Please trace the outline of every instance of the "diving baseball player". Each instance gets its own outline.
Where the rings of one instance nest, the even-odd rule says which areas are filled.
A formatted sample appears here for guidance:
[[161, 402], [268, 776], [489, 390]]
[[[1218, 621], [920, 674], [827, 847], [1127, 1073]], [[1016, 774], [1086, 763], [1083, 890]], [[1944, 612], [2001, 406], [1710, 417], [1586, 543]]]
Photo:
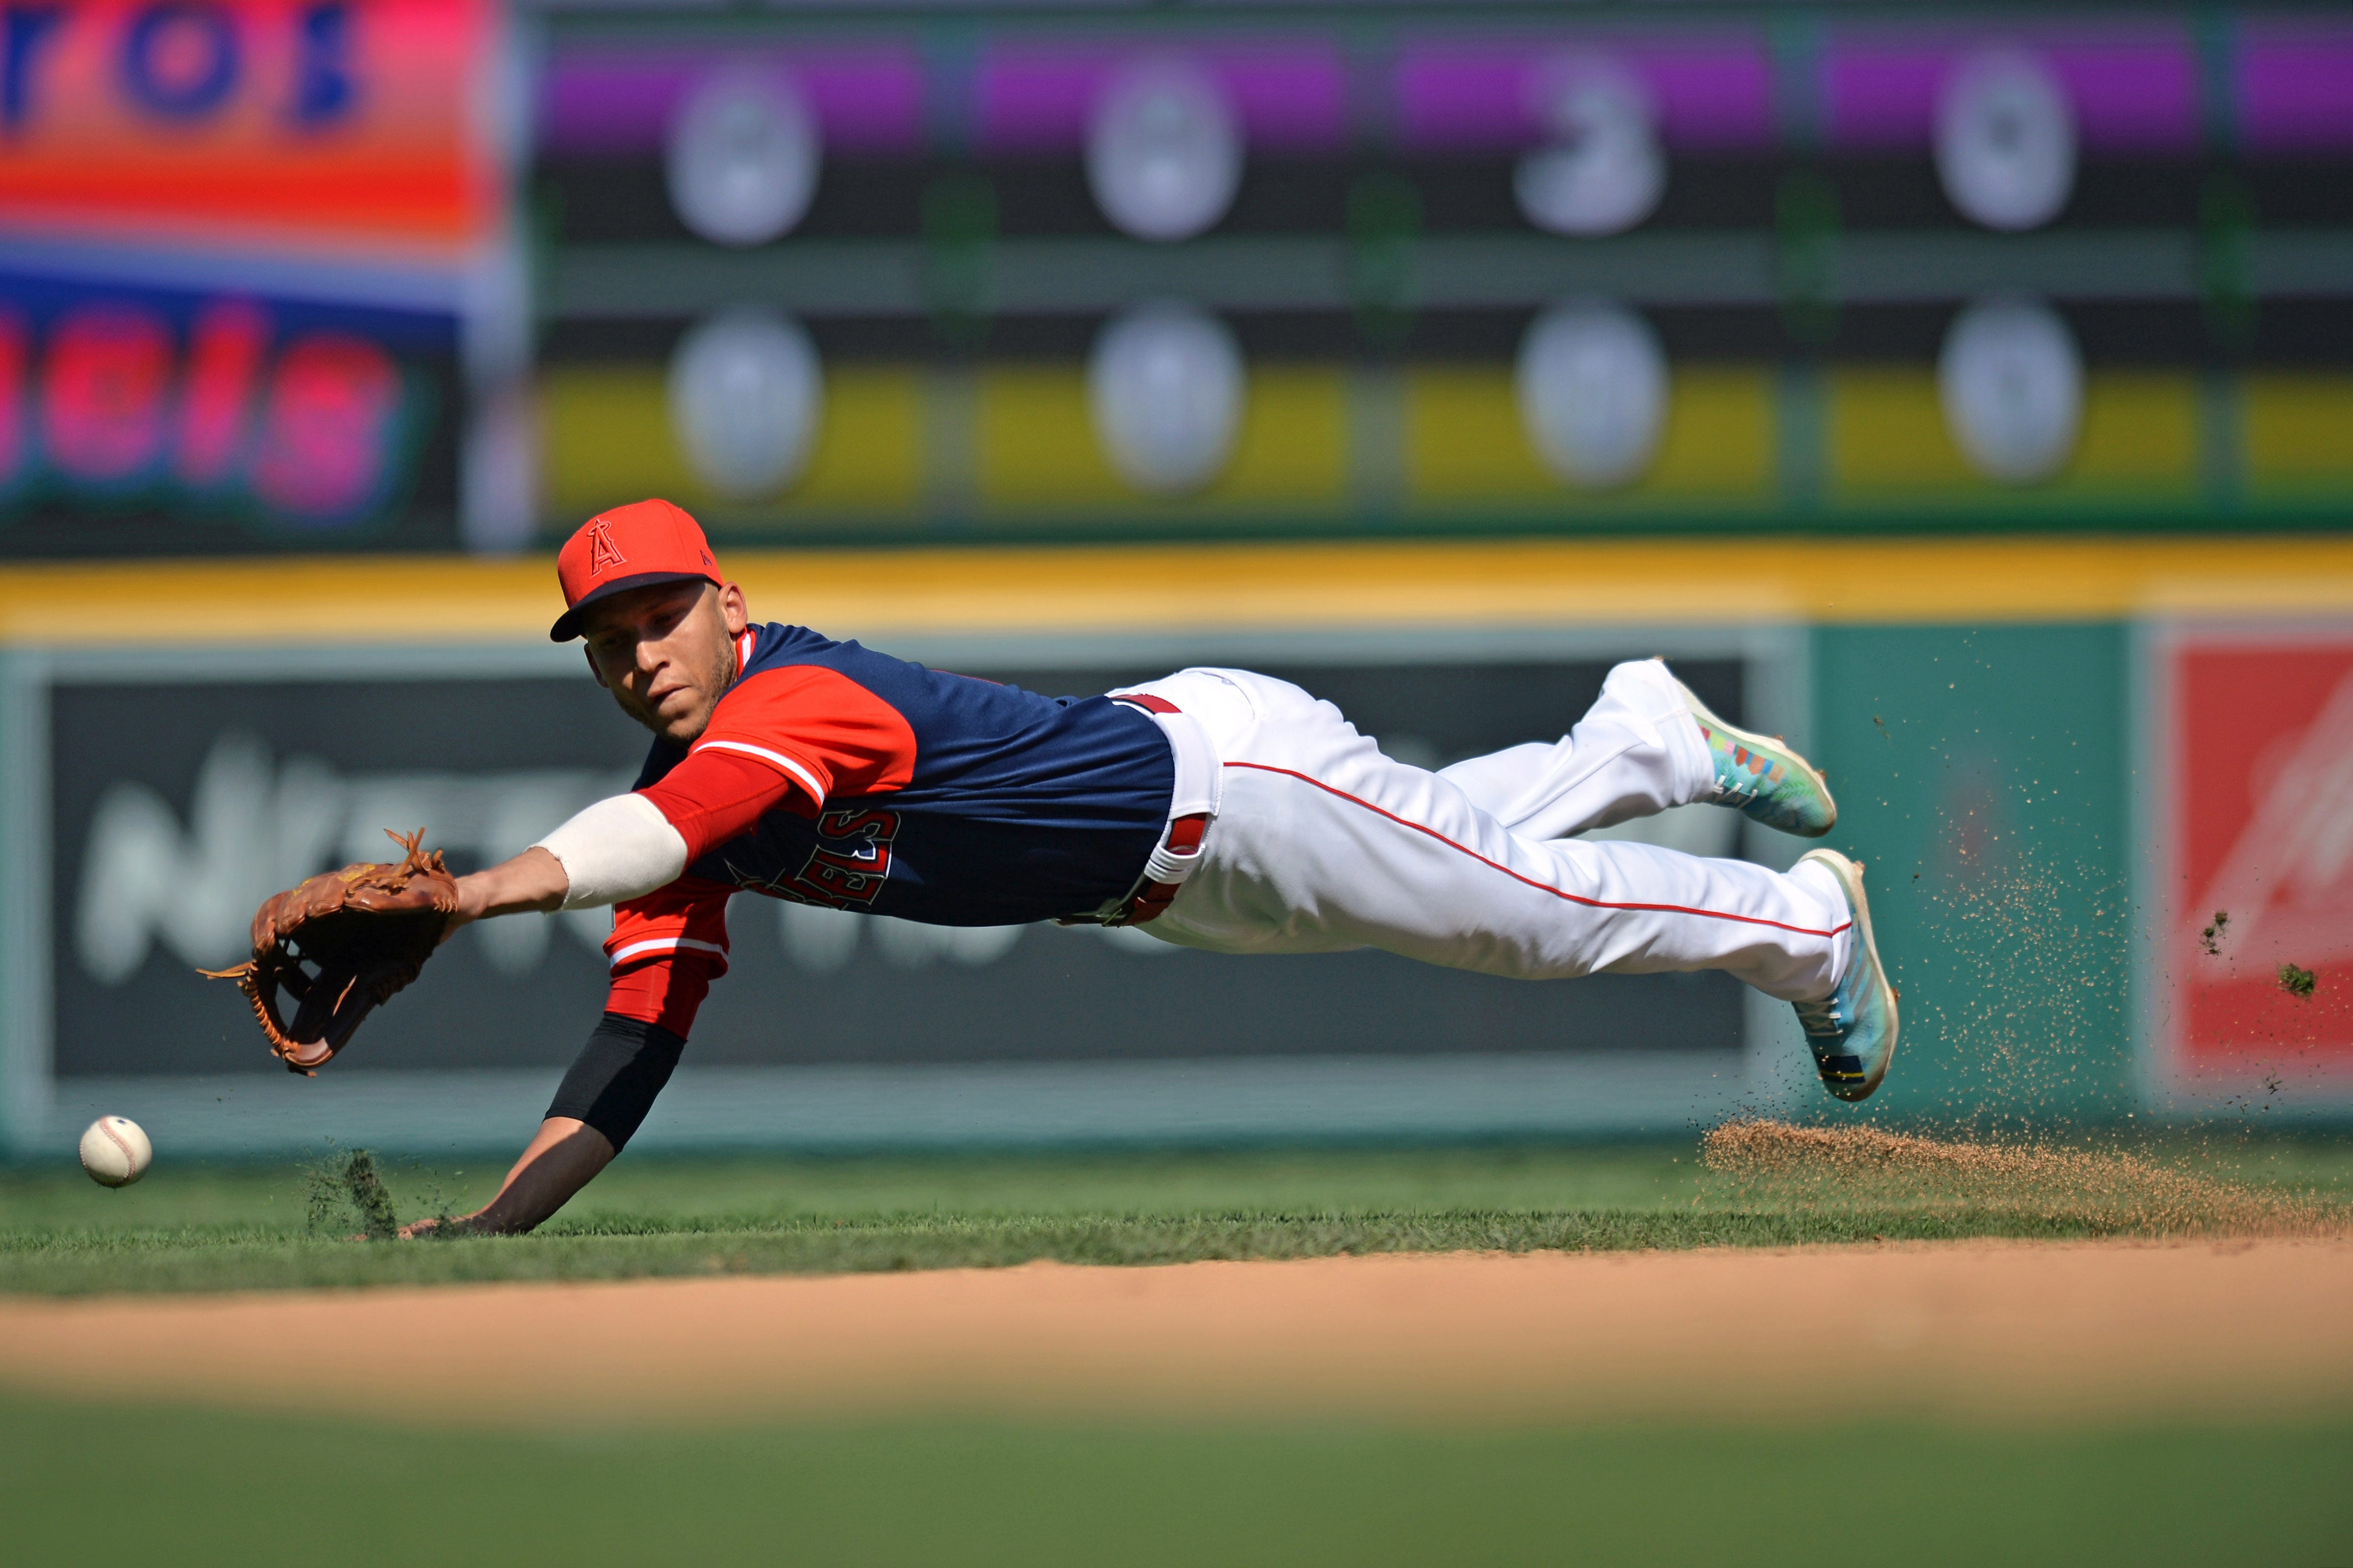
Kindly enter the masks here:
[[1438, 964], [1527, 979], [1716, 968], [1795, 1005], [1828, 1091], [1858, 1101], [1882, 1081], [1897, 1040], [1897, 1003], [1875, 949], [1859, 867], [1833, 850], [1812, 850], [1790, 871], [1574, 835], [1683, 804], [1712, 802], [1804, 837], [1828, 833], [1836, 809], [1822, 776], [1785, 744], [1723, 724], [1657, 660], [1620, 664], [1570, 734], [1427, 771], [1388, 758], [1334, 707], [1295, 686], [1245, 670], [1195, 668], [1105, 696], [1061, 700], [928, 668], [797, 626], [755, 623], [692, 519], [670, 502], [647, 500], [590, 519], [559, 553], [565, 607], [551, 636], [582, 639], [594, 677], [655, 737], [635, 790], [592, 805], [512, 860], [455, 880], [447, 928], [513, 912], [612, 905], [607, 1011], [498, 1195], [465, 1223], [483, 1231], [527, 1231], [553, 1214], [625, 1146], [676, 1066], [707, 989], [728, 969], [727, 901], [740, 891], [933, 923], [995, 926], [1042, 921], [1128, 924], [1171, 943], [1229, 953], [1303, 953], [1375, 947]]

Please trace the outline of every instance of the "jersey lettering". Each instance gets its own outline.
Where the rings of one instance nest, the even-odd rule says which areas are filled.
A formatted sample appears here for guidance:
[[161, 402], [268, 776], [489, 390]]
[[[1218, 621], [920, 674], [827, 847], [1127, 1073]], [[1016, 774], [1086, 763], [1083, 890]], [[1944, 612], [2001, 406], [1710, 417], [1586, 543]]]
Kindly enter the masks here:
[[754, 872], [736, 870], [738, 884], [752, 890], [800, 902], [852, 910], [871, 908], [890, 876], [893, 843], [900, 830], [901, 817], [897, 812], [859, 808], [823, 812], [816, 821], [817, 842], [795, 875], [764, 880]]

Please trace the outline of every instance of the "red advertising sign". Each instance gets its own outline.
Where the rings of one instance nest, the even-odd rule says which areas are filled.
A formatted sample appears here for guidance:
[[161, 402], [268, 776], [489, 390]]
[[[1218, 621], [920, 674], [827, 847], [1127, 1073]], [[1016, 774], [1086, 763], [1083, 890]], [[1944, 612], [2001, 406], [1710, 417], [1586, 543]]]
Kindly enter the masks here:
[[0, 224], [18, 231], [142, 241], [246, 245], [263, 240], [425, 261], [453, 258], [487, 235], [499, 205], [484, 84], [496, 13], [487, 0], [69, 0], [0, 7]]
[[2291, 633], [2175, 630], [2156, 649], [2156, 795], [2162, 803], [2151, 912], [2156, 921], [2153, 1017], [2168, 1088], [2178, 1093], [2308, 1104], [2316, 1090], [2334, 1098], [2353, 1089], [2353, 626]]

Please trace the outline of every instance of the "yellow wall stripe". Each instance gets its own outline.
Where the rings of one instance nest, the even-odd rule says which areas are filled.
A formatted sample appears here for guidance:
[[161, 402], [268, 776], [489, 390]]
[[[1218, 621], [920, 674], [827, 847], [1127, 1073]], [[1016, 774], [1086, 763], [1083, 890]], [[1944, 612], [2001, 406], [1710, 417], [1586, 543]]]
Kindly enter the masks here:
[[[1801, 620], [1859, 623], [2116, 618], [2146, 614], [2353, 616], [2353, 538], [1735, 541], [1711, 540], [1250, 544], [1133, 547], [723, 552], [761, 618], [803, 622], [843, 637], [927, 632], [1040, 633]], [[560, 606], [548, 558], [504, 562], [441, 558], [304, 559], [139, 564], [36, 564], [0, 569], [0, 639], [63, 646], [214, 642], [480, 640], [541, 637]]]
[[[551, 372], [541, 384], [540, 404], [548, 508], [560, 516], [586, 516], [616, 503], [654, 495], [669, 497], [711, 520], [713, 533], [723, 532], [728, 504], [702, 487], [674, 438], [662, 372], [640, 367], [575, 367]], [[765, 514], [881, 512], [895, 516], [913, 511], [920, 499], [924, 458], [922, 374], [912, 367], [851, 366], [829, 371], [825, 379], [825, 408], [807, 468], [786, 498], [757, 509]]]
[[1933, 372], [1908, 368], [1841, 368], [1827, 376], [1828, 449], [1834, 489], [1844, 500], [1946, 503], [1982, 509], [1990, 502], [2032, 506], [2103, 498], [2159, 500], [2194, 493], [2199, 451], [2197, 386], [2192, 376], [2167, 373], [2099, 373], [2085, 378], [2083, 419], [2075, 449], [2064, 467], [2045, 484], [2011, 488], [1984, 479], [1972, 468], [1947, 428]]
[[1661, 446], [1649, 470], [1630, 485], [1603, 492], [1580, 491], [1562, 482], [1543, 465], [1525, 433], [1511, 374], [1485, 365], [1413, 369], [1404, 374], [1407, 494], [1413, 503], [1430, 508], [1453, 503], [1519, 503], [1558, 511], [1650, 500], [1761, 501], [1769, 499], [1773, 477], [1773, 416], [1768, 378], [1764, 372], [1746, 368], [1681, 367], [1673, 376]]
[[[827, 372], [825, 415], [808, 470], [781, 497], [728, 502], [700, 487], [670, 429], [662, 371], [653, 366], [568, 366], [549, 371], [540, 388], [549, 515], [574, 519], [646, 494], [671, 496], [707, 518], [714, 535], [795, 521], [907, 521], [944, 507], [1040, 521], [1341, 514], [1351, 503], [1351, 474], [1384, 491], [1394, 473], [1409, 514], [1624, 515], [1630, 526], [1648, 512], [1776, 509], [1776, 390], [1763, 367], [1688, 364], [1675, 368], [1662, 446], [1650, 469], [1630, 485], [1598, 493], [1566, 486], [1544, 468], [1525, 437], [1509, 369], [1486, 364], [1430, 365], [1358, 374], [1324, 364], [1256, 363], [1230, 464], [1199, 493], [1160, 499], [1135, 492], [1113, 471], [1092, 426], [1082, 369], [1066, 364], [996, 363], [953, 374], [913, 365], [849, 364]], [[2244, 476], [2254, 499], [2295, 503], [2353, 493], [2353, 378], [2340, 374], [2256, 374], [2235, 382], [2239, 431], [2201, 436], [2199, 382], [2183, 372], [2105, 370], [2087, 375], [2080, 440], [2062, 471], [2045, 483], [2010, 488], [1978, 476], [1951, 438], [1928, 368], [1844, 365], [1825, 374], [1823, 448], [1833, 506], [2025, 510], [2179, 504], [2199, 493], [2200, 454], [2218, 439], [2240, 440]]]
[[977, 488], [984, 503], [997, 507], [1022, 505], [1048, 508], [1113, 505], [1131, 498], [1094, 436], [1082, 375], [1061, 366], [1015, 366], [987, 368], [978, 376], [976, 426]]
[[1260, 364], [1250, 367], [1247, 402], [1228, 469], [1200, 498], [1206, 502], [1263, 503], [1270, 508], [1303, 506], [1327, 511], [1344, 501], [1347, 487], [1348, 394], [1345, 372], [1310, 365]]
[[2257, 490], [2316, 488], [2340, 494], [2353, 479], [2353, 375], [2270, 374], [2249, 375], [2242, 384], [2242, 412], [2248, 473]]
[[1347, 395], [1345, 374], [1323, 367], [1262, 364], [1252, 366], [1232, 451], [1223, 472], [1198, 491], [1174, 498], [1155, 498], [1134, 489], [1116, 473], [1094, 430], [1083, 374], [1054, 365], [987, 367], [976, 376], [977, 494], [985, 509], [995, 514], [1127, 512], [1310, 510], [1329, 513], [1345, 500], [1347, 455]]

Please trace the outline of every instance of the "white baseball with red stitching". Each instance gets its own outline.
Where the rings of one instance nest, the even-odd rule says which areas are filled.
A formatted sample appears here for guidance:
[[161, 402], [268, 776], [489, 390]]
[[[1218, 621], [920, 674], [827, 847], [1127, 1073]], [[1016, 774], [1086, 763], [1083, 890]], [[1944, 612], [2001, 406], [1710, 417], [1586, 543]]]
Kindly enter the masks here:
[[147, 1135], [137, 1123], [121, 1116], [101, 1116], [82, 1133], [79, 1147], [80, 1163], [91, 1179], [108, 1187], [120, 1187], [134, 1183], [145, 1173], [153, 1160], [153, 1147]]

